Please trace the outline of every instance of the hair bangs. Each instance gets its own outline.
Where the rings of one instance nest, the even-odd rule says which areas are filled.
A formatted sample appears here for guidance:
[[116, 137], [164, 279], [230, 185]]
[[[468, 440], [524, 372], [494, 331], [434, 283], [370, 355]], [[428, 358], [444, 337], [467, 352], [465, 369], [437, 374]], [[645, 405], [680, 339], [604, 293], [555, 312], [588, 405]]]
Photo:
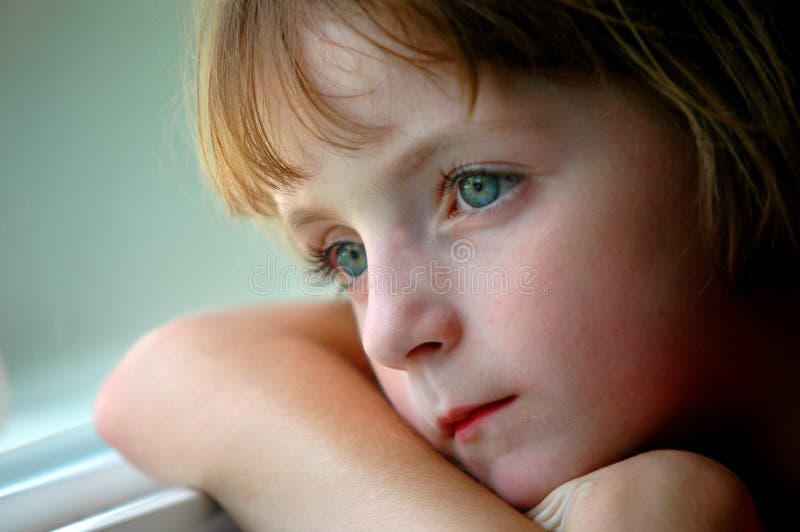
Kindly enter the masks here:
[[669, 9], [631, 0], [547, 0], [510, 2], [503, 0], [354, 0], [348, 3], [331, 0], [216, 0], [208, 2], [199, 17], [196, 96], [201, 160], [211, 181], [234, 214], [267, 217], [276, 215], [275, 192], [288, 191], [309, 177], [287, 152], [285, 136], [301, 130], [338, 149], [358, 150], [382, 132], [358, 123], [337, 108], [335, 96], [323, 92], [314, 82], [304, 42], [308, 35], [326, 39], [322, 21], [331, 20], [350, 29], [387, 57], [399, 59], [435, 77], [444, 68], [460, 77], [469, 108], [473, 108], [478, 92], [478, 65], [482, 63], [570, 82], [575, 74], [587, 81], [603, 76], [623, 80], [637, 87], [653, 104], [673, 114], [693, 140], [697, 162], [697, 223], [727, 279], [735, 283], [751, 265], [775, 255], [800, 258], [800, 164], [797, 68], [799, 55], [788, 43], [790, 20], [777, 0], [738, 0], [736, 10], [724, 0], [677, 0]]

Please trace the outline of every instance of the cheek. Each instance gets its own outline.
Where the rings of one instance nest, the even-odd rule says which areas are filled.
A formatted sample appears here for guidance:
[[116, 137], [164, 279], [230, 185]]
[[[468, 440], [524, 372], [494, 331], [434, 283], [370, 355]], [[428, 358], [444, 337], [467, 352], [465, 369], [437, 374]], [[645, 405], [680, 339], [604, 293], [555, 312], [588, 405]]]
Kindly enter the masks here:
[[[556, 201], [543, 201], [531, 217], [537, 224], [517, 224], [502, 241], [520, 243], [512, 249], [500, 243], [488, 250], [511, 266], [510, 271], [531, 267], [536, 273], [530, 294], [514, 286], [505, 297], [496, 293], [484, 308], [492, 308], [490, 330], [512, 362], [514, 381], [520, 386], [533, 385], [537, 394], [549, 399], [555, 410], [564, 415], [579, 415], [578, 410], [589, 409], [599, 418], [605, 405], [623, 424], [664, 418], [703, 385], [697, 375], [698, 358], [709, 356], [702, 352], [702, 322], [707, 321], [696, 299], [703, 286], [708, 266], [692, 241], [692, 234], [687, 227], [666, 228], [665, 221], [682, 214], [657, 194], [647, 194], [640, 186], [613, 190], [613, 195], [599, 189], [593, 196], [574, 189], [568, 192], [574, 200], [565, 208]], [[647, 203], [640, 196], [650, 197]]]

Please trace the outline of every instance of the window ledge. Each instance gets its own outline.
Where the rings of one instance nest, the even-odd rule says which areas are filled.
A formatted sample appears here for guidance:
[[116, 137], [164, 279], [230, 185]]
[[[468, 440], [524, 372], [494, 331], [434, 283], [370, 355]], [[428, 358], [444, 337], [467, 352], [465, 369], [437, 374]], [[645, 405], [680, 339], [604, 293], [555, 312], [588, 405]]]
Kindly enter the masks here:
[[136, 469], [102, 441], [89, 423], [62, 432], [0, 454], [0, 513], [3, 517], [3, 526], [6, 531], [55, 530], [66, 532], [97, 530], [114, 530], [229, 531], [238, 530], [218, 505], [207, 496], [195, 490], [161, 484]]

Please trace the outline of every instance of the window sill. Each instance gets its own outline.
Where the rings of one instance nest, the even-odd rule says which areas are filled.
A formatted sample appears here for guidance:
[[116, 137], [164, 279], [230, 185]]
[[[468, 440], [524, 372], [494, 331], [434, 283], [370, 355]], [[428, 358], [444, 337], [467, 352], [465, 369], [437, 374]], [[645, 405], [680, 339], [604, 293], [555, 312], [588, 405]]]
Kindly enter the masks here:
[[209, 497], [195, 490], [161, 484], [136, 469], [100, 439], [91, 424], [85, 424], [0, 454], [0, 513], [3, 517], [3, 526], [6, 531], [56, 530], [67, 532], [106, 530], [234, 531], [238, 530], [220, 507]]

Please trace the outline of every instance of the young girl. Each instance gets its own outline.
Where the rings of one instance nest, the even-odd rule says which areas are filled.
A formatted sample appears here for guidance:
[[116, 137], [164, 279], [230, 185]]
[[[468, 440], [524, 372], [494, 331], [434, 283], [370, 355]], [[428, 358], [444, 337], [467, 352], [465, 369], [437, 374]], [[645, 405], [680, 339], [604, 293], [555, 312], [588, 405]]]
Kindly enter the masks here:
[[198, 111], [204, 161], [221, 194], [236, 214], [277, 219], [318, 270], [347, 293], [347, 300], [229, 311], [176, 320], [141, 339], [108, 379], [96, 403], [96, 421], [103, 436], [142, 468], [165, 480], [208, 490], [246, 529], [514, 529], [537, 528], [588, 530], [751, 530], [789, 527], [800, 486], [800, 421], [798, 305], [798, 167], [795, 50], [776, 2], [704, 0], [656, 4], [620, 0], [295, 2], [232, 0], [210, 3], [202, 16], [198, 57]]

